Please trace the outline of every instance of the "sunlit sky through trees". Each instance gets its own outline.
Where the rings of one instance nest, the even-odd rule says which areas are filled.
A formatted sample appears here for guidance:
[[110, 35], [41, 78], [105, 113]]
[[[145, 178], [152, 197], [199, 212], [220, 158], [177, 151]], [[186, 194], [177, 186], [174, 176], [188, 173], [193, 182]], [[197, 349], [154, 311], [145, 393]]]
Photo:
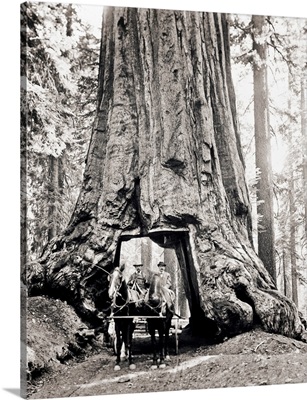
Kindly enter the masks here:
[[95, 35], [100, 36], [102, 21], [103, 6], [99, 5], [77, 5], [79, 14], [82, 19], [86, 21], [93, 26]]

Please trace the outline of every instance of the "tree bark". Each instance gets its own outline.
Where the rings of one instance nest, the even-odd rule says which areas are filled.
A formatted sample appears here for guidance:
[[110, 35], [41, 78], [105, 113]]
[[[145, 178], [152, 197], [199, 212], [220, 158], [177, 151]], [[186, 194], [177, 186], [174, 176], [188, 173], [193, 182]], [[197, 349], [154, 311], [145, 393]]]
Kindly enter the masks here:
[[62, 176], [61, 160], [51, 155], [48, 159], [49, 169], [48, 195], [48, 239], [49, 241], [58, 234], [60, 222], [59, 219], [59, 200], [63, 192], [63, 183]]
[[57, 160], [54, 156], [49, 156], [48, 160], [49, 168], [49, 172], [48, 177], [49, 175], [48, 190], [48, 239], [49, 241], [56, 236], [56, 223], [55, 206], [56, 190], [58, 179]]
[[305, 222], [304, 227], [305, 231], [305, 235], [307, 239], [307, 94], [306, 96], [307, 90], [307, 80], [305, 76], [306, 74], [304, 69], [302, 70], [301, 87], [301, 129], [302, 135], [303, 157], [303, 196], [304, 200]]
[[258, 323], [266, 330], [300, 338], [304, 332], [295, 305], [278, 292], [272, 279], [255, 253], [251, 244], [250, 206], [237, 131], [234, 93], [230, 75], [227, 15], [205, 13], [109, 7], [104, 10], [103, 20], [97, 116], [88, 152], [83, 184], [72, 218], [65, 232], [47, 246], [35, 273], [28, 271], [28, 285], [34, 289], [36, 276], [44, 276], [44, 291], [62, 297], [73, 303], [80, 313], [94, 315], [84, 305], [85, 295], [92, 302], [94, 311], [107, 308], [107, 272], [120, 262], [120, 244], [132, 237], [148, 236], [162, 247], [175, 249], [178, 260], [191, 313], [191, 324], [194, 330], [209, 336], [229, 336], [248, 330]]
[[256, 55], [253, 66], [254, 86], [254, 107], [255, 141], [256, 166], [260, 171], [260, 178], [257, 184], [257, 197], [258, 201], [257, 208], [257, 212], [260, 219], [258, 230], [258, 253], [261, 260], [262, 260], [274, 281], [276, 283], [276, 270], [274, 236], [273, 189], [272, 177], [270, 132], [269, 109], [268, 91], [267, 74], [267, 45], [264, 37], [265, 31], [265, 16], [259, 16], [253, 15], [252, 20], [254, 29], [253, 40], [253, 49]]
[[287, 261], [287, 258], [286, 251], [287, 250], [283, 249], [282, 261], [283, 275], [283, 285], [284, 295], [287, 297], [289, 297], [288, 281], [287, 274], [287, 268], [289, 264]]
[[147, 266], [151, 266], [152, 264], [152, 241], [148, 239], [145, 241], [143, 240], [141, 244], [141, 262], [145, 267]]
[[[288, 173], [289, 177], [288, 183], [289, 182], [288, 188], [289, 192], [289, 247], [290, 253], [291, 275], [291, 287], [292, 299], [297, 306], [298, 304], [298, 287], [297, 266], [296, 243], [296, 228], [297, 224], [296, 217], [295, 185], [295, 179], [293, 163], [294, 153], [293, 155], [294, 141], [293, 134], [294, 134], [293, 130], [291, 126], [291, 120], [289, 120], [288, 146], [289, 150], [289, 154], [288, 161], [289, 169]], [[289, 81], [288, 88], [289, 91], [288, 106], [289, 113], [291, 113], [292, 108], [292, 93], [293, 81], [292, 77], [291, 70], [289, 70], [288, 81]]]
[[298, 281], [297, 273], [296, 250], [296, 227], [295, 214], [296, 210], [294, 198], [294, 193], [295, 189], [294, 184], [294, 176], [292, 166], [290, 166], [289, 194], [289, 200], [290, 222], [290, 249], [291, 271], [291, 277], [292, 295], [292, 299], [297, 306], [298, 304]]
[[[294, 148], [293, 129], [291, 129], [291, 121], [289, 121], [289, 135], [288, 139], [289, 157], [289, 174], [289, 217], [290, 217], [289, 224], [289, 246], [290, 252], [291, 274], [291, 287], [292, 299], [297, 306], [298, 304], [298, 287], [297, 266], [296, 243], [296, 228], [297, 224], [296, 217], [295, 190], [295, 180], [293, 162], [294, 155], [292, 149]], [[291, 113], [292, 107], [292, 88], [293, 84], [292, 75], [290, 69], [288, 78], [289, 82], [288, 88], [289, 92], [288, 107], [289, 112]]]

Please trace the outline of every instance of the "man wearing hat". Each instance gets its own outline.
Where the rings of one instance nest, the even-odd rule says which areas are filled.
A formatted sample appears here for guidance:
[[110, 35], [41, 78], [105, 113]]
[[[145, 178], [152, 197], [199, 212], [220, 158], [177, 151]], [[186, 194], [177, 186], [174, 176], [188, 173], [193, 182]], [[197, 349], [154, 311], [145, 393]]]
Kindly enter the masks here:
[[169, 273], [165, 271], [166, 267], [166, 264], [163, 262], [161, 260], [158, 264], [159, 272], [160, 272], [160, 276], [162, 280], [162, 285], [168, 289], [172, 288], [171, 287], [171, 277]]
[[132, 285], [132, 288], [138, 292], [142, 295], [146, 295], [144, 294], [146, 293], [148, 288], [148, 284], [142, 270], [143, 264], [134, 264], [133, 266], [135, 267], [135, 271], [131, 276], [129, 280], [130, 285]]
[[169, 309], [173, 310], [174, 306], [175, 294], [171, 289], [172, 284], [171, 279], [171, 275], [167, 272], [165, 271], [166, 265], [164, 262], [160, 261], [157, 266], [158, 266], [160, 274], [162, 286], [163, 288], [163, 294], [164, 296]]

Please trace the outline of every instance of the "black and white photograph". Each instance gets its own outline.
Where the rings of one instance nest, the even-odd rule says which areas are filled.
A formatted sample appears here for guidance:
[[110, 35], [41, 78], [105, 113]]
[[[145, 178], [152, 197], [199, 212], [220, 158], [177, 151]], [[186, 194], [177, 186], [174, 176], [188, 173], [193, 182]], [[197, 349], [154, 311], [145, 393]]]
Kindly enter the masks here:
[[[168, 3], [67, 2], [31, 1], [20, 4], [20, 136], [20, 227], [19, 265], [9, 265], [19, 273], [20, 326], [20, 359], [20, 392], [6, 387], [6, 391], [28, 399], [108, 397], [128, 400], [134, 396], [171, 396], [216, 393], [217, 398], [231, 397], [226, 389], [283, 387], [290, 397], [291, 388], [307, 383], [307, 15], [284, 15], [277, 7], [270, 12], [243, 12], [231, 7], [220, 10], [204, 3], [191, 7], [188, 2]], [[9, 330], [11, 325], [6, 321], [2, 329]]]

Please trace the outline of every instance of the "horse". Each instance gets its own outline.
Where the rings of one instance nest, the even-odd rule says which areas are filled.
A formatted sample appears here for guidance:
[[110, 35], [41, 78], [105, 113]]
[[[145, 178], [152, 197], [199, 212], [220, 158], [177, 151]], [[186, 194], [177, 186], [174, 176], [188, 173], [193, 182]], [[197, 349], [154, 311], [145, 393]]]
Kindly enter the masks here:
[[[135, 365], [132, 358], [132, 339], [135, 326], [133, 321], [134, 303], [130, 302], [127, 284], [120, 269], [117, 266], [109, 276], [109, 284], [108, 293], [109, 297], [112, 301], [111, 308], [111, 313], [110, 317], [115, 316], [114, 320], [116, 337], [116, 364], [113, 370], [120, 370], [121, 352], [122, 345], [124, 344], [126, 353], [128, 357], [129, 369], [135, 369]], [[132, 318], [126, 318], [131, 314]], [[122, 316], [124, 318], [118, 318]]]
[[[152, 369], [163, 368], [166, 366], [164, 360], [169, 360], [168, 348], [169, 334], [172, 318], [174, 314], [168, 300], [166, 302], [165, 289], [162, 285], [160, 275], [156, 274], [153, 274], [149, 282], [149, 289], [145, 307], [147, 315], [155, 318], [147, 318], [147, 323], [148, 331], [151, 337], [151, 341], [153, 352], [153, 360]], [[159, 355], [159, 361], [157, 355], [157, 345], [155, 333], [157, 330], [159, 339], [158, 347]]]

